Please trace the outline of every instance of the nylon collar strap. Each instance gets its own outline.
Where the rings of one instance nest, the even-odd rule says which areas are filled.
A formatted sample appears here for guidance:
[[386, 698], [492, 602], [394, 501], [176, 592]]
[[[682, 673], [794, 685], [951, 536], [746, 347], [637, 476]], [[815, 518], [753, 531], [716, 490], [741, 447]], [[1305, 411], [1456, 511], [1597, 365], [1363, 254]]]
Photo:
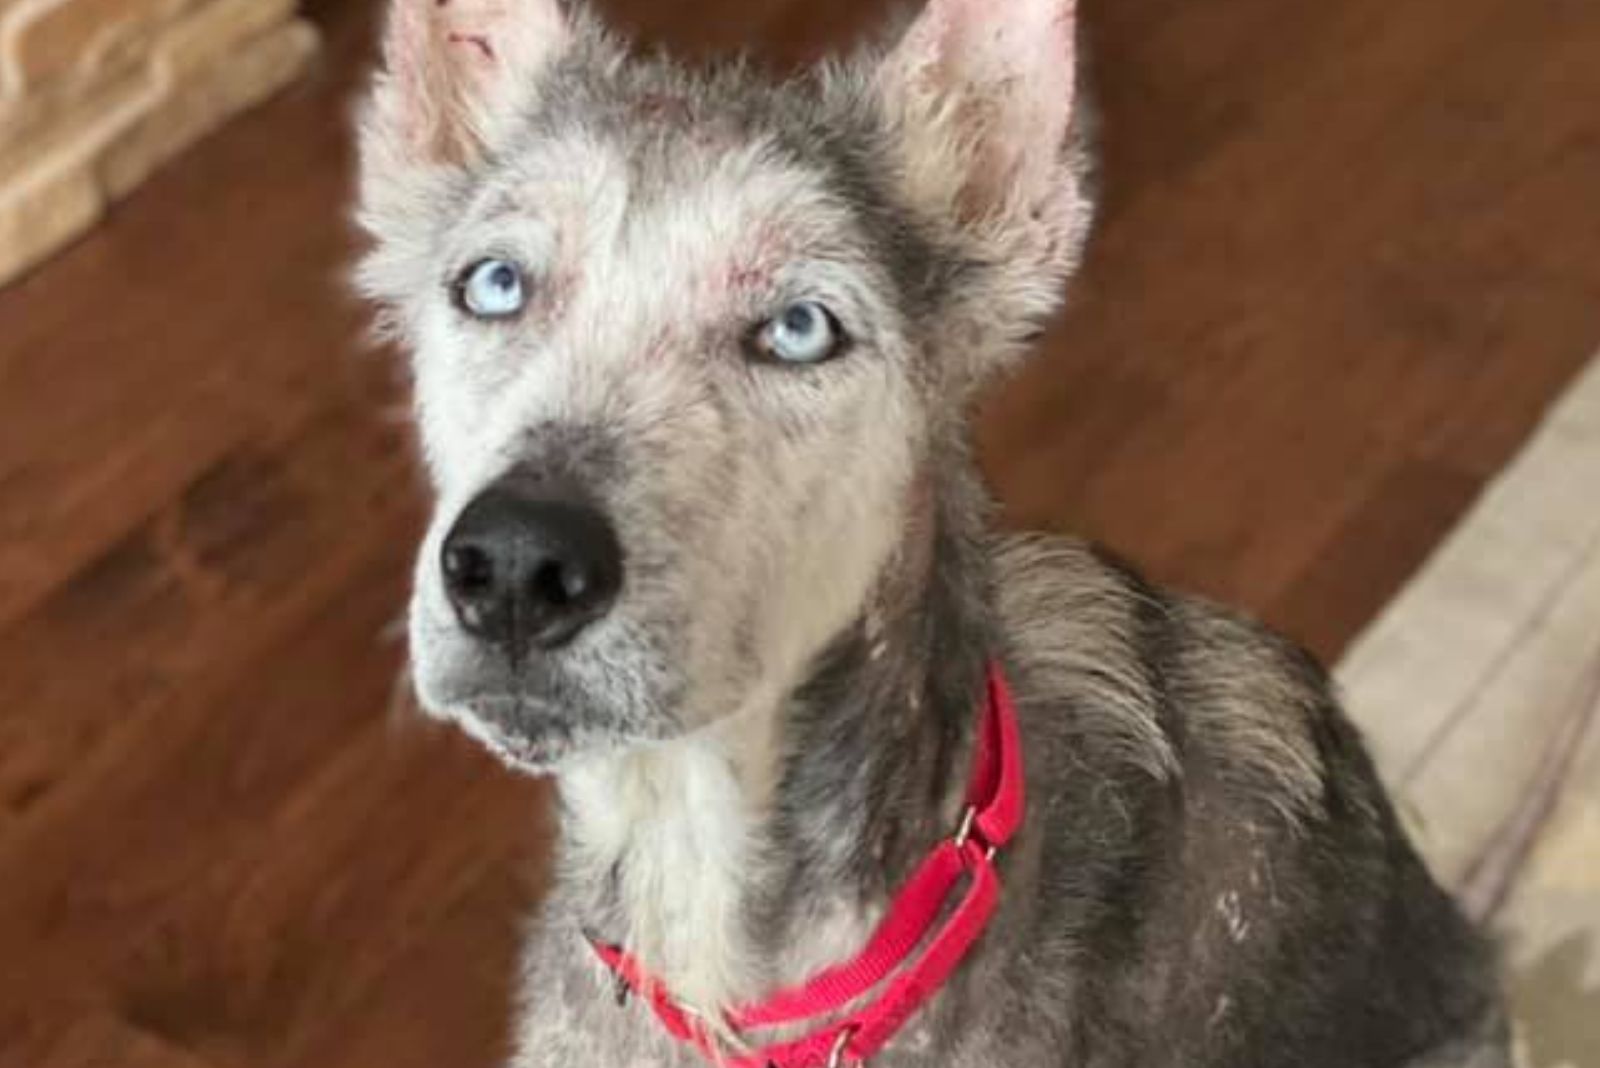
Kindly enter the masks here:
[[[931, 851], [896, 896], [868, 943], [857, 956], [765, 999], [728, 1012], [722, 1029], [709, 1028], [703, 1014], [677, 1001], [621, 947], [590, 940], [596, 954], [617, 979], [620, 993], [643, 997], [672, 1037], [696, 1047], [711, 1064], [729, 1068], [833, 1068], [862, 1064], [878, 1053], [944, 984], [985, 929], [999, 904], [1000, 884], [994, 858], [1020, 828], [1025, 807], [1024, 774], [1016, 710], [999, 664], [991, 662], [987, 671], [985, 708], [974, 752], [974, 765], [960, 828]], [[764, 1046], [717, 1037], [838, 1016], [844, 1017], [795, 1039]], [[967, 888], [953, 908], [946, 907], [963, 880]]]

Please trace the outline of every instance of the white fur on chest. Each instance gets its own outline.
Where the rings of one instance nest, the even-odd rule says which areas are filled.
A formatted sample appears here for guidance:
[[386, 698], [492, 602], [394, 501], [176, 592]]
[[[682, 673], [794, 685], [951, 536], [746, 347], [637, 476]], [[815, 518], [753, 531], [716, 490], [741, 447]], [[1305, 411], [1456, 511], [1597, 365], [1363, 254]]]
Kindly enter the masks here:
[[732, 763], [712, 740], [691, 739], [660, 748], [590, 762], [563, 775], [560, 784], [569, 815], [570, 863], [578, 869], [565, 874], [589, 885], [603, 885], [613, 879], [627, 930], [595, 932], [623, 943], [682, 1000], [700, 1007], [727, 1005], [760, 979], [749, 952], [743, 908], [756, 864], [755, 821]]

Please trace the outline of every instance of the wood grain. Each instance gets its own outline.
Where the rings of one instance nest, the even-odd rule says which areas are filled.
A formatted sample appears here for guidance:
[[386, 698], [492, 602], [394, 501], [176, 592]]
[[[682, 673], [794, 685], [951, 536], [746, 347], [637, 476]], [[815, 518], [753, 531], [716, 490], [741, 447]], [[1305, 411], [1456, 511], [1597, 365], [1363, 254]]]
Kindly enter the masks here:
[[[393, 709], [402, 651], [393, 634], [423, 507], [394, 359], [363, 341], [364, 314], [346, 295], [349, 95], [370, 55], [375, 11], [365, 0], [311, 0], [329, 46], [312, 78], [189, 153], [116, 212], [104, 229], [0, 296], [0, 1065], [342, 1068], [493, 1064], [503, 1045], [516, 924], [543, 881], [547, 790], [509, 777], [467, 743]], [[1084, 275], [1039, 358], [989, 402], [981, 440], [1010, 522], [1099, 536], [1169, 580], [1244, 603], [1334, 656], [1451, 525], [1600, 340], [1600, 9], [1582, 0], [1355, 0], [1315, 5], [1266, 0], [1087, 0], [1085, 16], [1104, 133], [1105, 208]], [[618, 0], [603, 6], [646, 36], [700, 54], [747, 47], [790, 65], [872, 22], [881, 4], [787, 0]]]

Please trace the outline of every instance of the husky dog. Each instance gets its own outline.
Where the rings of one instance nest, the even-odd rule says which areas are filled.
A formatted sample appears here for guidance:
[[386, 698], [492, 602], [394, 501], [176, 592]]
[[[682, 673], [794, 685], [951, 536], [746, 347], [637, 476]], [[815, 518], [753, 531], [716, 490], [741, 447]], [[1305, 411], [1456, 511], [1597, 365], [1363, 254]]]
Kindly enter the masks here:
[[700, 1065], [701, 1053], [663, 1031], [647, 997], [623, 1001], [589, 938], [621, 944], [681, 1003], [709, 1020], [857, 954], [912, 870], [958, 823], [988, 664], [1000, 665], [1016, 696], [1030, 803], [1022, 833], [997, 858], [1003, 896], [977, 946], [872, 1061], [877, 1068], [1372, 1068], [1506, 1065], [1506, 1030], [1489, 951], [1414, 853], [1322, 671], [1295, 646], [1223, 610], [1153, 588], [1116, 560], [1070, 540], [994, 534], [966, 437], [976, 391], [1022, 356], [1079, 260], [1091, 216], [1073, 0], [932, 0], [894, 41], [777, 83], [740, 64], [697, 70], [627, 48], [576, 5], [550, 0], [392, 0], [383, 65], [362, 116], [361, 221], [374, 240], [359, 274], [387, 329], [413, 354], [417, 418], [439, 505], [418, 562], [409, 630], [419, 699], [523, 771], [557, 777], [564, 831], [558, 877], [529, 939], [515, 1064], [529, 1068]]

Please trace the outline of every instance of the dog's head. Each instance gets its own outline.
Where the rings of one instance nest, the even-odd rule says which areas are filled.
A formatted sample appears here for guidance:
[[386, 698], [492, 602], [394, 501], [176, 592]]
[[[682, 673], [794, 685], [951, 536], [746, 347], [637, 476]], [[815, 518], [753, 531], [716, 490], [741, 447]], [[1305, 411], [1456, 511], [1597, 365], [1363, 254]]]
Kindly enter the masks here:
[[862, 615], [885, 568], [926, 505], [935, 442], [958, 429], [975, 386], [1016, 357], [1057, 298], [1084, 240], [1088, 214], [1074, 112], [1074, 0], [934, 0], [897, 44], [774, 86], [741, 67], [695, 72], [631, 54], [584, 14], [554, 0], [393, 0], [384, 64], [362, 120], [362, 222], [375, 239], [360, 278], [413, 358], [418, 414], [439, 508], [419, 560], [410, 621], [416, 682], [425, 708], [458, 721], [522, 767], [549, 768], [577, 752], [677, 736], [780, 697], [826, 644]]

